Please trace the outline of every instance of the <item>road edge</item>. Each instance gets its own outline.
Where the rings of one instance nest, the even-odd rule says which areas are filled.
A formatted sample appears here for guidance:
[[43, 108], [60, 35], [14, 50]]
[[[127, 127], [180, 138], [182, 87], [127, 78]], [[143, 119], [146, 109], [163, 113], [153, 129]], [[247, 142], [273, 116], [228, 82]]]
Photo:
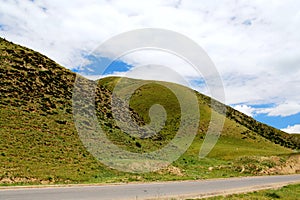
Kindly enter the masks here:
[[[218, 191], [202, 194], [192, 194], [176, 196], [172, 196], [162, 197], [158, 199], [163, 200], [168, 200], [171, 198], [175, 200], [197, 199], [199, 199], [212, 197], [221, 196], [225, 196], [233, 194], [241, 194], [246, 193], [263, 190], [274, 189], [278, 189], [288, 185], [296, 184], [300, 183], [300, 181], [298, 180], [296, 181], [291, 181], [280, 183], [270, 184], [262, 185], [258, 186], [244, 187], [233, 189], [228, 190], [224, 191]], [[145, 200], [153, 200], [158, 198], [149, 198]]]

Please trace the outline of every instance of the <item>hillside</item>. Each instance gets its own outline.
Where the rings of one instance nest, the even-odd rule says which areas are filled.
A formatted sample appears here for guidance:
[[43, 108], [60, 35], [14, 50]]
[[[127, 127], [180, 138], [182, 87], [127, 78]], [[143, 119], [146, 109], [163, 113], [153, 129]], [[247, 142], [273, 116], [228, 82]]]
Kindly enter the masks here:
[[[0, 180], [0, 184], [29, 184], [106, 182], [192, 179], [263, 174], [266, 170], [277, 165], [284, 165], [289, 159], [294, 149], [300, 149], [299, 137], [290, 135], [261, 123], [229, 107], [227, 109], [225, 124], [220, 138], [216, 146], [206, 158], [198, 159], [199, 150], [204, 139], [208, 126], [212, 110], [210, 106], [210, 98], [201, 94], [197, 93], [200, 112], [200, 126], [197, 134], [191, 146], [179, 159], [166, 168], [156, 172], [131, 174], [111, 169], [97, 161], [86, 149], [79, 137], [74, 122], [72, 107], [72, 95], [76, 74], [68, 70], [41, 54], [24, 47], [14, 44], [0, 38]], [[130, 99], [130, 115], [138, 125], [144, 125], [150, 122], [148, 111], [151, 105], [158, 103], [164, 106], [167, 113], [166, 123], [162, 130], [156, 135], [149, 137], [145, 131], [145, 138], [134, 137], [121, 131], [114, 121], [110, 104], [112, 91], [120, 78], [116, 77], [110, 77], [97, 81], [96, 112], [99, 123], [110, 140], [121, 148], [129, 151], [141, 153], [149, 152], [159, 149], [167, 144], [175, 135], [179, 125], [180, 111], [178, 101], [172, 92], [158, 84], [152, 83], [146, 84], [137, 90]], [[123, 79], [131, 85], [137, 84], [143, 80]], [[167, 82], [183, 91], [191, 91], [190, 89]], [[120, 109], [116, 112], [122, 117], [124, 105], [120, 101]], [[82, 77], [82, 82], [90, 82]], [[89, 126], [88, 122], [85, 126]]]

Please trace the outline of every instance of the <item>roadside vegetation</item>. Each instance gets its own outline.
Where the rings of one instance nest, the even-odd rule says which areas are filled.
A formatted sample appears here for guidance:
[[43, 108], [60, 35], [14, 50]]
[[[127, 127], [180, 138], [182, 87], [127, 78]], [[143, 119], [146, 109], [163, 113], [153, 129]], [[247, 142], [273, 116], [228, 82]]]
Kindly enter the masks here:
[[249, 200], [273, 200], [277, 199], [292, 200], [298, 200], [300, 196], [300, 184], [294, 184], [292, 185], [285, 186], [283, 187], [278, 189], [260, 190], [262, 191], [251, 192], [243, 194], [235, 194], [226, 196], [222, 196], [207, 198], [203, 198], [206, 200], [234, 200], [238, 199]]

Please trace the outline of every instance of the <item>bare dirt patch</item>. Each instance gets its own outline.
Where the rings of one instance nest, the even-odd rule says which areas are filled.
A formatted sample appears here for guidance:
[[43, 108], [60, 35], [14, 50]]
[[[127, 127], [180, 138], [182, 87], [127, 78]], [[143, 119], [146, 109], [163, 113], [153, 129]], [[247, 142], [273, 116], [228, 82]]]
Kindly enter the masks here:
[[271, 174], [269, 175], [276, 174], [291, 174], [300, 173], [300, 154], [293, 154], [295, 155], [291, 155], [286, 161], [286, 162], [279, 164], [278, 160], [276, 160], [277, 165], [273, 167], [262, 171], [261, 173], [266, 174]]
[[163, 174], [168, 173], [174, 175], [180, 176], [184, 176], [184, 175], [180, 168], [173, 166], [171, 166], [171, 165], [167, 167], [158, 171], [159, 174]]

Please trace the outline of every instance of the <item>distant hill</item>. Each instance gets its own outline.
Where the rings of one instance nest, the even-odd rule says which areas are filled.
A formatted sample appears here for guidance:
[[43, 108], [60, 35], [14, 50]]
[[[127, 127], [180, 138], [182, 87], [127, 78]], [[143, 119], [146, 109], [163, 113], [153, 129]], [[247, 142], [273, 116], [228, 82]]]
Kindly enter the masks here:
[[[97, 161], [86, 149], [82, 143], [75, 128], [72, 107], [72, 96], [76, 74], [37, 52], [0, 38], [0, 164], [0, 184], [49, 183], [116, 182], [162, 180], [191, 179], [248, 175], [259, 174], [264, 170], [278, 164], [288, 158], [290, 154], [300, 147], [299, 135], [291, 135], [257, 121], [227, 106], [225, 125], [218, 143], [208, 156], [202, 160], [197, 157], [207, 131], [212, 111], [210, 98], [195, 91], [199, 102], [200, 114], [200, 126], [197, 134], [190, 148], [176, 161], [166, 168], [156, 172], [132, 174], [118, 171], [109, 168]], [[159, 149], [166, 145], [174, 136], [179, 127], [180, 109], [178, 102], [174, 94], [161, 85], [149, 82], [137, 90], [130, 99], [130, 115], [138, 125], [144, 125], [150, 122], [148, 111], [151, 106], [156, 103], [163, 105], [167, 113], [167, 119], [164, 128], [157, 134], [151, 137], [142, 139], [125, 133], [115, 123], [110, 105], [112, 92], [120, 77], [108, 77], [98, 81], [96, 103], [97, 117], [101, 126], [106, 132], [109, 139], [121, 148], [129, 151], [142, 153]], [[148, 81], [132, 79], [122, 79], [131, 84]], [[187, 91], [192, 89], [170, 83], [166, 83]], [[121, 108], [116, 112], [122, 117], [123, 111], [122, 102], [120, 102]], [[269, 156], [280, 157], [281, 161], [276, 161]], [[90, 82], [82, 77], [82, 81]]]

